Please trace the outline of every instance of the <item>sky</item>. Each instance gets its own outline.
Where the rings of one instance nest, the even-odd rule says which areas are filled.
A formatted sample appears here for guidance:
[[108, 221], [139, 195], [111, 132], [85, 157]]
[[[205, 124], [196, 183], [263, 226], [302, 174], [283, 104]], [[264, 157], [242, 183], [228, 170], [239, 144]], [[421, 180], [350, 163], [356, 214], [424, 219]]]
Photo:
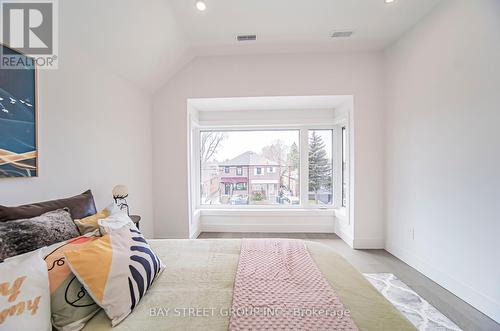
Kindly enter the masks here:
[[[295, 142], [299, 147], [299, 130], [267, 130], [265, 131], [225, 131], [226, 137], [214, 158], [217, 161], [221, 162], [235, 157], [247, 151], [252, 151], [256, 153], [260, 153], [263, 147], [268, 146], [279, 140], [285, 145], [289, 147]], [[316, 131], [322, 137], [325, 144], [328, 158], [331, 158], [332, 142], [331, 131], [325, 130]]]

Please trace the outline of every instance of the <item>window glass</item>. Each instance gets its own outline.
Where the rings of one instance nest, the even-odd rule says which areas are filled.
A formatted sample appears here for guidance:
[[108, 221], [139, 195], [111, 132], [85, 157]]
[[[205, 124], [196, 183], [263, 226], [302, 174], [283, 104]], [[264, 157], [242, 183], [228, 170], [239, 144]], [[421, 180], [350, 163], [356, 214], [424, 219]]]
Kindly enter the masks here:
[[333, 162], [332, 151], [333, 130], [309, 130], [308, 135], [309, 140], [308, 153], [309, 167], [308, 190], [308, 202], [313, 204], [322, 205], [333, 205]]
[[243, 183], [236, 183], [235, 188], [235, 189], [239, 191], [246, 190], [247, 190], [247, 183], [245, 182], [241, 182]]
[[266, 130], [200, 131], [200, 158], [201, 164], [200, 203], [206, 205], [300, 205], [299, 174], [300, 167], [299, 144], [299, 130], [293, 129], [289, 130]]

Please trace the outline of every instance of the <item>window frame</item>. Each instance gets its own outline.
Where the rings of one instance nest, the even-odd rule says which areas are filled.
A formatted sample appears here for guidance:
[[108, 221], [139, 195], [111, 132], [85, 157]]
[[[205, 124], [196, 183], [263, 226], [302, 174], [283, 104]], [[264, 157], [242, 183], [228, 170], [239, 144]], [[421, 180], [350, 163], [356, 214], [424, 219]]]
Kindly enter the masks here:
[[[248, 184], [245, 182], [239, 182], [235, 183], [235, 189], [239, 191], [249, 190], [248, 189]], [[239, 185], [242, 185], [243, 187], [242, 189], [238, 188]]]
[[[348, 149], [347, 128], [345, 124], [341, 126], [340, 136], [341, 144], [340, 157], [341, 167], [340, 165], [341, 176], [340, 183], [341, 187], [340, 206], [342, 208], [347, 208], [347, 199], [348, 201], [347, 190], [348, 182], [347, 177], [348, 171], [347, 167], [348, 163]], [[346, 184], [344, 187], [344, 182]]]
[[264, 174], [263, 167], [261, 166], [255, 166], [254, 169], [254, 176], [263, 176]]
[[[267, 126], [263, 125], [249, 126], [238, 125], [224, 126], [211, 125], [197, 126], [193, 128], [193, 158], [191, 166], [195, 166], [194, 172], [195, 176], [194, 195], [195, 209], [200, 210], [209, 210], [213, 209], [222, 210], [253, 210], [257, 209], [264, 210], [294, 209], [299, 210], [331, 210], [343, 208], [341, 204], [341, 192], [339, 189], [342, 185], [339, 174], [341, 170], [340, 166], [342, 161], [340, 153], [341, 149], [341, 130], [342, 126], [347, 126], [346, 120], [337, 120], [335, 123], [329, 124], [284, 125], [271, 125]], [[300, 203], [297, 205], [290, 204], [258, 205], [217, 205], [201, 204], [201, 171], [200, 142], [201, 132], [214, 131], [276, 131], [279, 130], [297, 130], [299, 135], [298, 145], [299, 149], [299, 193]], [[308, 185], [309, 173], [308, 169], [309, 143], [309, 130], [333, 130], [332, 136], [333, 142], [332, 146], [333, 166], [333, 191], [334, 199], [332, 205], [320, 205], [307, 203], [308, 199]], [[263, 167], [263, 172], [267, 171], [267, 167]], [[349, 130], [347, 134], [349, 137]]]
[[236, 176], [243, 176], [243, 167], [239, 166], [237, 167], [236, 168]]

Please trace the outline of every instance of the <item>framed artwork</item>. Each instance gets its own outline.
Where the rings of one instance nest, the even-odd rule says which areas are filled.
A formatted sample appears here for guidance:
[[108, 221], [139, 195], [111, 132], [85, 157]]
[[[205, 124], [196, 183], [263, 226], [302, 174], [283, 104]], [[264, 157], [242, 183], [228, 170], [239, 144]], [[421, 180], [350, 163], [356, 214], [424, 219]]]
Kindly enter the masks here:
[[[38, 177], [37, 122], [37, 72], [36, 67], [26, 67], [22, 69], [8, 69], [0, 68], [0, 178], [27, 177]], [[2, 55], [13, 55], [17, 57], [24, 57], [24, 63], [28, 63], [28, 57], [15, 50], [0, 44]]]

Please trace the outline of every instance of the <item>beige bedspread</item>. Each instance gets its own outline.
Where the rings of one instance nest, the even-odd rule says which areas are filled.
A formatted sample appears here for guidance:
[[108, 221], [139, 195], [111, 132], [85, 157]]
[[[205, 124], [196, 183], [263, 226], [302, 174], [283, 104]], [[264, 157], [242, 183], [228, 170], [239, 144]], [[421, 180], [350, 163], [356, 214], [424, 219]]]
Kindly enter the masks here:
[[[196, 240], [149, 240], [151, 245], [159, 255], [167, 267], [129, 317], [113, 329], [117, 331], [128, 330], [227, 330], [229, 321], [228, 313], [231, 306], [233, 286], [240, 252], [240, 239], [218, 239], [210, 240], [198, 239]], [[346, 261], [327, 246], [313, 242], [306, 242], [308, 250], [325, 277], [336, 292], [346, 308], [350, 310], [353, 319], [360, 330], [402, 331], [415, 329], [408, 320], [404, 317]], [[88, 331], [110, 330], [112, 326], [102, 310], [87, 325], [83, 330]]]

